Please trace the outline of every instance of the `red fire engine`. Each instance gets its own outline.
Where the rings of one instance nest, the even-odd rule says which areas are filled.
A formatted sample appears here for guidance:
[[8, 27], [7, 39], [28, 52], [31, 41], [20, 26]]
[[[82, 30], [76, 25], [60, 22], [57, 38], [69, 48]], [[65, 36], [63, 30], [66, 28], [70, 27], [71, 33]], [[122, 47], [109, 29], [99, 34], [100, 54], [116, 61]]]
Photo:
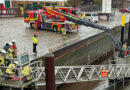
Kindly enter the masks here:
[[[44, 10], [30, 11], [26, 11], [25, 13], [25, 17], [24, 21], [25, 23], [29, 23], [31, 28], [46, 29], [48, 30], [61, 31], [61, 29], [63, 25], [63, 23], [66, 27], [68, 32], [69, 31], [76, 30], [78, 29], [78, 25], [72, 22], [67, 21], [67, 19], [61, 14], [59, 13], [61, 12], [58, 12], [52, 9], [42, 9]], [[37, 27], [34, 26], [38, 25], [37, 26]]]

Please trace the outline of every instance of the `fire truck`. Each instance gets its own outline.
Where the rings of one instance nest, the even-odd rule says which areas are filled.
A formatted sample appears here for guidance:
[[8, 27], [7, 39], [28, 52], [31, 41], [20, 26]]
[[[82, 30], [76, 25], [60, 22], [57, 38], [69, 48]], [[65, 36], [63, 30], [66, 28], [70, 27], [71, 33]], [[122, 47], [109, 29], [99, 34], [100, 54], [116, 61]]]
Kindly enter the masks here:
[[38, 26], [36, 28], [38, 29], [43, 29], [52, 30], [60, 32], [63, 25], [63, 23], [66, 27], [67, 31], [77, 31], [79, 26], [76, 24], [72, 22], [68, 21], [67, 21], [66, 17], [64, 17], [61, 13], [56, 11], [56, 10], [45, 8], [41, 9], [43, 10], [30, 11], [26, 11], [25, 14], [24, 22], [29, 24], [31, 28], [35, 28], [36, 27], [34, 26]]

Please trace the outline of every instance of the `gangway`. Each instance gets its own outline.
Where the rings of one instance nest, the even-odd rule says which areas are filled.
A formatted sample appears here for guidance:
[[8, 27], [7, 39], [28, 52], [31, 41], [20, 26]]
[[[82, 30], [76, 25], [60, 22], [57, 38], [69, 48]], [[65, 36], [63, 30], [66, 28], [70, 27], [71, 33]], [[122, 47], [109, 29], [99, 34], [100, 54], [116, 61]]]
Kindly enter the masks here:
[[[130, 77], [130, 65], [128, 64], [112, 64], [108, 65], [87, 65], [69, 66], [55, 66], [55, 80], [56, 84], [70, 83], [75, 82], [83, 82], [88, 81], [101, 80], [116, 79], [120, 79]], [[11, 88], [18, 88], [22, 90], [26, 87], [28, 87], [32, 85], [37, 86], [46, 85], [45, 80], [45, 66], [44, 68], [42, 64], [44, 62], [39, 61], [35, 61], [26, 64], [21, 67], [17, 66], [18, 67], [12, 70], [18, 71], [18, 74], [14, 76], [10, 76], [4, 73], [2, 74], [0, 74], [0, 86], [3, 86]], [[29, 75], [23, 75], [22, 72], [23, 68], [27, 66], [33, 69], [32, 70]], [[108, 76], [106, 77], [102, 77], [102, 73], [104, 69], [105, 70], [108, 72]], [[28, 77], [26, 76], [31, 75], [31, 80], [25, 82], [25, 80], [21, 78], [23, 78]], [[8, 68], [9, 67], [6, 67], [0, 66], [0, 70], [4, 70]], [[14, 78], [14, 77], [18, 79], [17, 81], [11, 79]], [[25, 60], [25, 57], [24, 58]]]
[[[56, 66], [55, 69], [55, 78], [56, 84], [68, 83], [77, 82], [91, 81], [98, 80], [116, 79], [120, 79], [130, 77], [130, 72], [129, 74], [130, 69], [130, 65], [128, 64], [116, 64], [112, 65], [112, 64], [110, 65], [89, 65], [73, 66]], [[39, 69], [40, 73], [38, 77], [37, 78], [37, 86], [45, 85], [45, 69], [46, 68], [42, 67], [40, 68]], [[108, 77], [102, 77], [101, 74], [103, 70], [107, 70], [108, 72]]]

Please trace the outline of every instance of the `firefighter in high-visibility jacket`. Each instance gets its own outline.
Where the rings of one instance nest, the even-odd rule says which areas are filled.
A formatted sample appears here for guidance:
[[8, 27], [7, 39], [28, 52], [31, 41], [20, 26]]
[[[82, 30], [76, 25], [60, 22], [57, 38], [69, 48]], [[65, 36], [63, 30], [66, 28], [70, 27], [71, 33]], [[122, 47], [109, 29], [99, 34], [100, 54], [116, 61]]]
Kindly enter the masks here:
[[37, 53], [37, 49], [36, 49], [38, 42], [37, 36], [35, 34], [33, 38], [32, 36], [33, 44], [33, 52], [36, 53]]
[[62, 34], [64, 41], [66, 38], [66, 27], [63, 23], [62, 27], [61, 32], [62, 30]]
[[0, 51], [0, 66], [4, 66], [5, 65], [4, 62], [4, 57]]
[[13, 53], [14, 51], [12, 47], [13, 45], [10, 41], [9, 46], [8, 52], [11, 59], [12, 57], [13, 59]]
[[[4, 66], [5, 65], [4, 62], [4, 58], [1, 52], [0, 53], [0, 66]], [[0, 75], [3, 75], [4, 69], [1, 68], [0, 71]]]
[[6, 73], [11, 76], [14, 76], [15, 74], [15, 70], [14, 70], [16, 67], [16, 65], [12, 63], [13, 64], [9, 64], [8, 68], [6, 69]]
[[84, 20], [86, 18], [86, 14], [84, 12], [82, 16], [83, 18]]
[[31, 80], [31, 77], [30, 73], [32, 72], [32, 68], [31, 68], [28, 66], [27, 66], [23, 68], [22, 73], [25, 77], [25, 81]]

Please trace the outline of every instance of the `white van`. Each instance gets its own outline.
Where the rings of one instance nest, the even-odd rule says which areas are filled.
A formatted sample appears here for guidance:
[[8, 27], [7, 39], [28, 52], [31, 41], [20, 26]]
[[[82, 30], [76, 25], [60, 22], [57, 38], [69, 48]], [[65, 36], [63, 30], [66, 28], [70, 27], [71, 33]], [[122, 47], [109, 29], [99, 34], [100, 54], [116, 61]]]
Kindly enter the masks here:
[[86, 13], [86, 18], [85, 19], [89, 21], [91, 21], [97, 23], [99, 21], [98, 16], [98, 14], [94, 13]]

